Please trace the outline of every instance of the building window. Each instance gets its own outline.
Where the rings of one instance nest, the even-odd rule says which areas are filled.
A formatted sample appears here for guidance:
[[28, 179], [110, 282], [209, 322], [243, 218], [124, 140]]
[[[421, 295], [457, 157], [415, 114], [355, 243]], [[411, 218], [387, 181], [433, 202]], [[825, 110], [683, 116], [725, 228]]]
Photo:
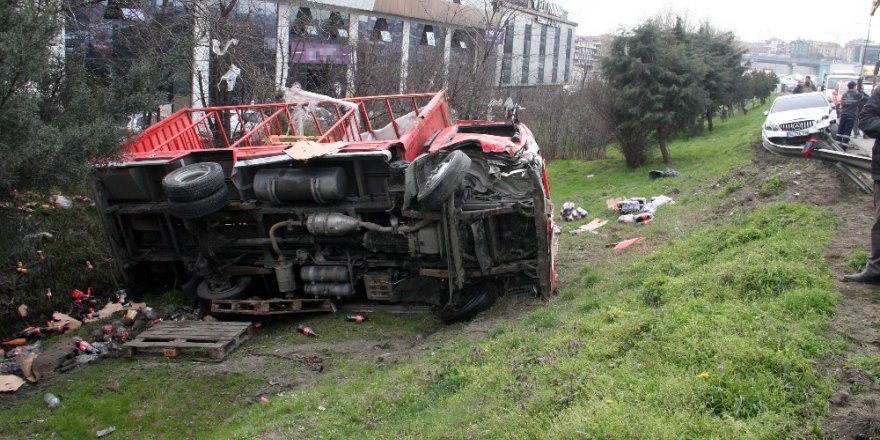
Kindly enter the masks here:
[[531, 33], [532, 27], [530, 24], [526, 24], [525, 27], [524, 36], [523, 59], [522, 70], [521, 83], [525, 84], [529, 84], [529, 70], [531, 59]]
[[436, 46], [435, 32], [432, 25], [424, 25], [421, 34], [420, 45]]
[[547, 25], [541, 25], [541, 29], [539, 49], [538, 70], [538, 75], [537, 82], [540, 84], [544, 82], [544, 77], [546, 58], [546, 48], [547, 32], [548, 28]]
[[462, 30], [454, 30], [451, 39], [451, 49], [467, 49], [468, 47], [467, 40], [468, 42], [468, 37], [466, 33]]
[[504, 51], [502, 63], [502, 84], [511, 84], [512, 56], [513, 51], [514, 21], [512, 18], [505, 28]]
[[371, 37], [371, 41], [391, 42], [391, 36], [386, 18], [377, 18], [373, 29]]
[[570, 79], [570, 71], [571, 57], [573, 44], [573, 31], [570, 27], [568, 30], [567, 43], [565, 63], [564, 80], [565, 83], [569, 83]]
[[295, 36], [301, 38], [305, 38], [317, 36], [317, 28], [314, 26], [310, 8], [299, 8], [293, 23], [292, 29]]
[[325, 24], [326, 31], [331, 38], [348, 38], [348, 31], [346, 22], [342, 15], [338, 12], [331, 12], [331, 13]]
[[554, 34], [555, 39], [554, 42], [553, 56], [552, 73], [552, 83], [558, 83], [558, 75], [559, 55], [561, 35], [561, 29], [556, 28]]

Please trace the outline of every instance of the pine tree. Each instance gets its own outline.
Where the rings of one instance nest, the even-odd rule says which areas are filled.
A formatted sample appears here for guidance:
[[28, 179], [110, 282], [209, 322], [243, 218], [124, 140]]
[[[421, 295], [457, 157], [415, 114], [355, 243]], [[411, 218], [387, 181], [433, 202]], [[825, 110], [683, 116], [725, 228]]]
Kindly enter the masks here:
[[[83, 181], [90, 158], [110, 154], [118, 144], [118, 130], [114, 128], [109, 111], [111, 98], [102, 86], [91, 79], [74, 63], [65, 63], [52, 49], [63, 23], [59, 0], [10, 1], [0, 2], [0, 69], [0, 156], [4, 159], [0, 164], [0, 188], [45, 188], [49, 185], [67, 184]], [[9, 192], [1, 191], [0, 196], [5, 196]]]

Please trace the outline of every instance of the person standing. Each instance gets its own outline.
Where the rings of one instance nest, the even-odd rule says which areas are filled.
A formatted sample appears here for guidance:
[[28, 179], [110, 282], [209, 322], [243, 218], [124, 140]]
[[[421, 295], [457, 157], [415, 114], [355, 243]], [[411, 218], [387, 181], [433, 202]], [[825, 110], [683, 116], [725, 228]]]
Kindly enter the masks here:
[[807, 75], [805, 78], [803, 87], [803, 91], [806, 92], [813, 92], [817, 91], [817, 87], [815, 83], [811, 80], [811, 76]]
[[845, 274], [842, 279], [847, 282], [856, 282], [872, 284], [880, 284], [880, 138], [880, 100], [880, 88], [875, 88], [860, 113], [860, 128], [866, 136], [875, 138], [872, 150], [871, 172], [874, 183], [873, 188], [874, 222], [870, 231], [870, 238], [871, 252], [864, 268], [861, 272], [854, 274]]
[[862, 133], [858, 126], [859, 124], [859, 114], [862, 110], [869, 97], [869, 95], [864, 92], [863, 84], [859, 83], [857, 86], [856, 90], [861, 96], [855, 118], [853, 132], [853, 137], [857, 138], [862, 137]]
[[862, 94], [856, 91], [857, 82], [851, 81], [847, 84], [847, 92], [840, 97], [840, 107], [839, 114], [837, 140], [847, 146], [850, 140], [850, 135], [853, 130], [856, 117], [862, 97]]

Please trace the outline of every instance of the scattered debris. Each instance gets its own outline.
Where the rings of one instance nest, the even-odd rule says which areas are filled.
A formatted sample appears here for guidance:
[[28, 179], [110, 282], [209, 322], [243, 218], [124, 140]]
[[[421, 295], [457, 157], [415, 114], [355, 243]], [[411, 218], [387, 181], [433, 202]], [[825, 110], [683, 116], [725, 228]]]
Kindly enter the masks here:
[[59, 398], [53, 394], [52, 393], [48, 393], [44, 395], [44, 400], [49, 408], [51, 409], [55, 409], [60, 407], [61, 403]]
[[98, 438], [106, 436], [115, 431], [115, 426], [111, 426], [107, 428], [102, 430], [97, 431], [96, 434]]
[[16, 392], [19, 388], [25, 384], [24, 380], [14, 375], [2, 375], [0, 378], [0, 392]]
[[297, 331], [305, 336], [310, 337], [318, 337], [318, 335], [309, 327], [308, 327], [301, 324], [297, 326]]
[[647, 204], [645, 208], [646, 212], [650, 212], [652, 213], [661, 206], [668, 204], [673, 204], [675, 203], [673, 199], [669, 197], [664, 195], [659, 195], [661, 196], [651, 197], [651, 201]]
[[637, 237], [635, 238], [629, 239], [608, 245], [607, 247], [612, 247], [616, 250], [620, 250], [625, 249], [633, 245], [644, 241], [647, 237]]
[[590, 232], [598, 235], [597, 229], [607, 224], [608, 222], [607, 220], [603, 220], [596, 218], [590, 222], [575, 229], [570, 232], [573, 235], [578, 235], [585, 232]]
[[347, 320], [345, 321], [355, 322], [359, 323], [364, 322], [368, 319], [367, 318], [366, 316], [359, 314], [355, 314], [357, 315], [347, 315], [345, 319]]
[[75, 330], [81, 327], [82, 322], [73, 318], [68, 315], [59, 312], [55, 312], [52, 316], [52, 326], [60, 326], [69, 330]]
[[565, 202], [562, 206], [560, 213], [560, 218], [566, 221], [571, 221], [580, 220], [586, 217], [588, 213], [587, 211], [580, 207], [578, 207], [572, 202]]
[[658, 178], [673, 177], [680, 176], [681, 173], [675, 170], [670, 168], [666, 168], [665, 170], [651, 170], [648, 176], [650, 180], [654, 180]]
[[55, 195], [52, 200], [55, 207], [65, 209], [70, 209], [73, 205], [73, 201], [69, 198], [65, 196], [61, 195]]
[[98, 319], [102, 319], [108, 317], [114, 313], [124, 310], [124, 305], [117, 303], [108, 303], [107, 305], [97, 312]]
[[629, 214], [621, 215], [618, 219], [619, 222], [625, 223], [648, 224], [653, 220], [654, 216], [652, 213], [645, 212], [638, 214]]
[[618, 218], [619, 222], [627, 223], [646, 224], [651, 222], [654, 218], [656, 210], [661, 206], [674, 203], [673, 199], [664, 195], [653, 197], [649, 200], [641, 197], [635, 197], [627, 199], [608, 199], [606, 202], [609, 208], [621, 214]]

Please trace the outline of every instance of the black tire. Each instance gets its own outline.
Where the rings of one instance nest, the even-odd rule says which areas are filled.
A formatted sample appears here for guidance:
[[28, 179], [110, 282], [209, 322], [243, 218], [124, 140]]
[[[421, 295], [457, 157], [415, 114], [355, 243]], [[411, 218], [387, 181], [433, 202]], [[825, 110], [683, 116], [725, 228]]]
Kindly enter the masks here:
[[186, 202], [203, 199], [217, 192], [220, 188], [225, 186], [224, 173], [221, 166], [214, 162], [204, 162], [187, 165], [169, 173], [161, 180], [168, 200], [174, 202]]
[[470, 320], [483, 311], [488, 309], [494, 304], [498, 297], [497, 289], [489, 288], [476, 293], [472, 296], [462, 305], [455, 307], [446, 307], [439, 312], [439, 317], [444, 323], [449, 324]]
[[202, 280], [196, 289], [196, 294], [199, 299], [203, 301], [207, 301], [209, 306], [211, 300], [227, 300], [245, 298], [247, 289], [250, 285], [252, 280], [250, 276], [242, 276], [240, 277], [233, 277], [230, 281], [230, 287], [219, 291], [212, 290], [209, 280]]
[[457, 150], [447, 155], [434, 169], [427, 178], [424, 185], [419, 191], [417, 198], [421, 206], [426, 209], [433, 210], [438, 210], [442, 208], [443, 204], [458, 188], [471, 164], [471, 160], [464, 152]]
[[216, 192], [204, 198], [197, 200], [185, 202], [169, 202], [169, 211], [172, 216], [182, 219], [194, 219], [208, 215], [218, 211], [224, 207], [228, 201], [228, 191], [225, 185]]

